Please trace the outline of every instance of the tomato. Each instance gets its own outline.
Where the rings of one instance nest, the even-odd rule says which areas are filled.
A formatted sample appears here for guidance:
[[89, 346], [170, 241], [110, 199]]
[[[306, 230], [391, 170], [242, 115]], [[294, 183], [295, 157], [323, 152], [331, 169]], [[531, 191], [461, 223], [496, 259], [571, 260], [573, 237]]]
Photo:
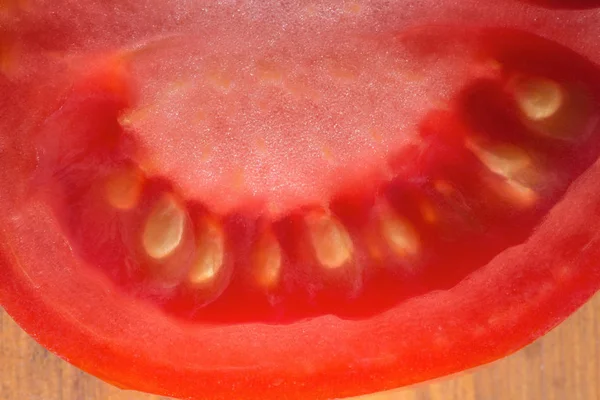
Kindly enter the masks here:
[[355, 395], [408, 385], [463, 370], [506, 356], [544, 334], [584, 303], [600, 286], [600, 192], [600, 90], [599, 5], [597, 1], [447, 1], [389, 2], [378, 0], [334, 2], [95, 1], [13, 0], [0, 10], [0, 153], [3, 167], [0, 173], [0, 303], [21, 326], [46, 347], [77, 366], [118, 386], [181, 398], [320, 399]]

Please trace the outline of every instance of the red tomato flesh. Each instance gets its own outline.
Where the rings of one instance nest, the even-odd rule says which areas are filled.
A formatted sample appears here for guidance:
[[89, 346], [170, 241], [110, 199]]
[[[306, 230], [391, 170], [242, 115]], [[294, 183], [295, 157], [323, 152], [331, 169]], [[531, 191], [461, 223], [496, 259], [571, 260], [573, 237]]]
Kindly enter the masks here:
[[161, 2], [63, 1], [11, 1], [0, 12], [0, 148], [3, 168], [0, 172], [0, 304], [43, 345], [76, 365], [119, 386], [182, 398], [327, 398], [349, 396], [402, 386], [470, 368], [514, 352], [560, 322], [600, 288], [599, 216], [600, 92], [599, 8], [591, 1], [580, 3], [500, 1], [489, 4], [422, 1], [418, 4], [380, 1], [328, 2]]

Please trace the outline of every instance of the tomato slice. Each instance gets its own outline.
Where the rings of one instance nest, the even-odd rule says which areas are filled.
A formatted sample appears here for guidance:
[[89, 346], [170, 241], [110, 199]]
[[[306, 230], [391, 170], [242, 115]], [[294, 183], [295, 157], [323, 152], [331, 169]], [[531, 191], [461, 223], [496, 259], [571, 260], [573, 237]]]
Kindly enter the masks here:
[[600, 51], [597, 45], [600, 13], [597, 2], [522, 1], [412, 2], [358, 1], [266, 2], [73, 1], [14, 0], [0, 9], [0, 152], [3, 168], [0, 172], [0, 303], [36, 340], [75, 365], [118, 386], [181, 398], [330, 398], [356, 395], [412, 384], [477, 366], [518, 350], [563, 320], [599, 289], [600, 167]]

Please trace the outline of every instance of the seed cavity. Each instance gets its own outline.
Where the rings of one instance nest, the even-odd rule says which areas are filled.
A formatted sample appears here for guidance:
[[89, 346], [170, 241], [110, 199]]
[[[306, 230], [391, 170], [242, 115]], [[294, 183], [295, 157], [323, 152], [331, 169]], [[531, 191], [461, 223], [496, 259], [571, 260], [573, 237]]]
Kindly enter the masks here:
[[544, 78], [536, 77], [534, 78], [520, 79], [516, 81], [514, 88], [516, 101], [520, 109], [527, 118], [534, 121], [540, 121], [551, 117], [559, 111], [564, 102], [564, 95], [561, 86], [557, 83], [551, 80]]
[[225, 239], [223, 230], [219, 222], [207, 218], [204, 223], [198, 234], [197, 249], [197, 255], [196, 260], [190, 270], [188, 277], [189, 282], [195, 285], [203, 285], [208, 284], [214, 280], [222, 269], [224, 263], [225, 243]]
[[324, 267], [332, 269], [338, 268], [346, 264], [351, 260], [354, 250], [352, 241], [348, 232], [342, 224], [334, 217], [324, 212], [314, 212], [307, 215], [305, 219], [309, 232], [310, 239], [317, 259]]
[[400, 216], [389, 207], [384, 207], [380, 217], [380, 231], [382, 236], [391, 250], [397, 255], [401, 257], [413, 257], [419, 254], [421, 246], [417, 232], [410, 222], [406, 219]]
[[276, 287], [280, 281], [282, 262], [282, 251], [278, 241], [272, 232], [264, 232], [258, 240], [256, 246], [254, 253], [254, 258], [253, 262], [254, 268], [254, 273], [257, 283], [262, 287], [269, 289]]
[[181, 243], [185, 227], [186, 213], [175, 198], [171, 195], [166, 195], [159, 200], [148, 217], [145, 224], [142, 237], [142, 242], [144, 249], [149, 256], [155, 259], [164, 259], [173, 253]]
[[140, 170], [132, 167], [128, 167], [120, 170], [110, 175], [107, 180], [105, 186], [105, 196], [108, 203], [113, 207], [122, 210], [129, 210], [138, 205], [144, 182], [144, 178]]

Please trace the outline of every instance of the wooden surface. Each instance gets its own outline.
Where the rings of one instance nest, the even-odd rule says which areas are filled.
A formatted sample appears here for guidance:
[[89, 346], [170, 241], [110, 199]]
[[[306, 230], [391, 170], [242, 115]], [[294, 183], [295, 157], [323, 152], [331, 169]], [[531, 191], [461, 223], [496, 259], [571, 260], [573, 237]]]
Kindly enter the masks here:
[[[413, 388], [372, 396], [369, 400], [600, 400], [600, 293], [595, 299], [550, 334], [511, 357], [462, 375]], [[121, 391], [79, 371], [46, 351], [25, 335], [7, 315], [0, 310], [0, 400], [164, 400], [160, 397]]]

